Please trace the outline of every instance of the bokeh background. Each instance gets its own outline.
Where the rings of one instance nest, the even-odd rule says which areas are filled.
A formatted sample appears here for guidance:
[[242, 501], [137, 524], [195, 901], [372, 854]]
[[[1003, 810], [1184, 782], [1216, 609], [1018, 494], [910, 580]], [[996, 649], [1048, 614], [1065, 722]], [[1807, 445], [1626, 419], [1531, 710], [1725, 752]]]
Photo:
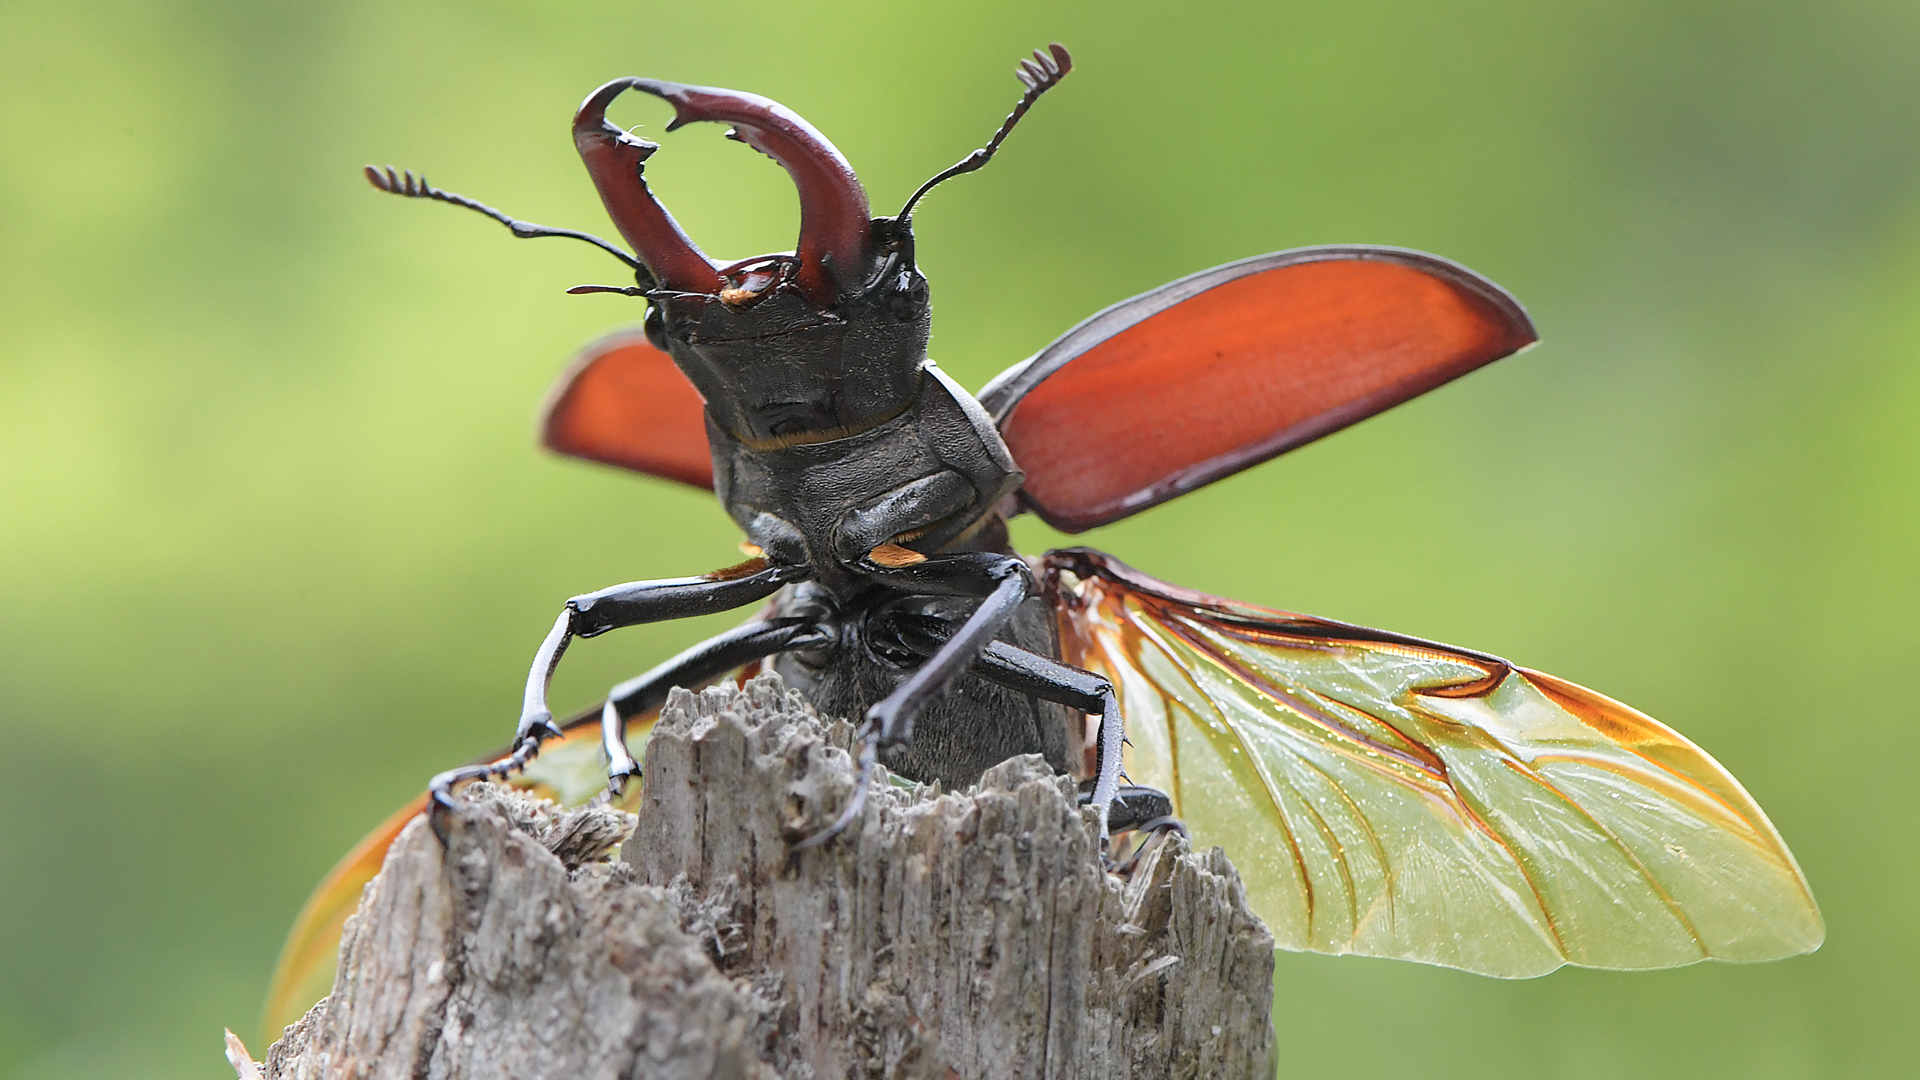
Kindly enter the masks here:
[[[535, 451], [531, 410], [576, 345], [641, 313], [637, 300], [562, 295], [576, 282], [622, 282], [619, 266], [580, 244], [517, 242], [477, 216], [374, 194], [357, 168], [391, 161], [532, 220], [606, 231], [566, 127], [585, 92], [621, 73], [734, 86], [779, 97], [836, 139], [884, 209], [986, 137], [1014, 100], [1013, 59], [1052, 38], [1070, 44], [1080, 69], [1030, 117], [992, 169], [941, 189], [916, 220], [936, 300], [935, 358], [973, 387], [1103, 305], [1214, 263], [1312, 242], [1386, 242], [1444, 253], [1500, 281], [1531, 307], [1545, 344], [1289, 457], [1084, 538], [1157, 575], [1210, 591], [1483, 648], [1602, 689], [1671, 722], [1720, 757], [1770, 811], [1812, 880], [1830, 927], [1819, 954], [1772, 965], [1621, 974], [1571, 970], [1517, 984], [1387, 962], [1282, 955], [1275, 983], [1285, 1072], [1303, 1075], [1887, 1077], [1911, 1066], [1920, 989], [1915, 692], [1920, 625], [1920, 8], [1905, 0], [1516, 2], [852, 4], [14, 2], [0, 8], [0, 1046], [5, 1079], [222, 1077], [221, 1026], [250, 1037], [282, 932], [330, 862], [438, 770], [500, 741], [514, 721], [524, 664], [564, 596], [625, 579], [699, 572], [734, 559], [737, 535], [710, 499]], [[703, 125], [668, 137], [648, 176], [707, 251], [735, 257], [789, 246], [797, 218], [791, 187], [778, 168]], [[569, 708], [727, 621], [626, 630], [571, 652], [555, 696]], [[623, 100], [615, 117], [657, 134], [665, 106]], [[1015, 535], [1031, 550], [1059, 541], [1030, 520]]]

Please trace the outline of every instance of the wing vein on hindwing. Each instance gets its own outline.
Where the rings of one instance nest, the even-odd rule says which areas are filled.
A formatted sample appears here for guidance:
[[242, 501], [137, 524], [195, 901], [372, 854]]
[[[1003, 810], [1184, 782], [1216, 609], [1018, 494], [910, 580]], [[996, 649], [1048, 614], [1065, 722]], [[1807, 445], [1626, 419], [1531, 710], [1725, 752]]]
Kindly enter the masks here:
[[1284, 948], [1412, 959], [1507, 977], [1536, 976], [1566, 963], [1626, 969], [1672, 966], [1709, 958], [1750, 961], [1809, 951], [1825, 932], [1802, 875], [1770, 823], [1733, 778], [1697, 747], [1655, 721], [1583, 688], [1477, 653], [1414, 638], [1226, 601], [1155, 581], [1097, 552], [1076, 549], [1048, 554], [1044, 567], [1065, 655], [1114, 681], [1132, 740], [1126, 767], [1136, 781], [1165, 788], [1200, 846], [1224, 845], [1240, 869], [1251, 902]]
[[[1216, 698], [1201, 687], [1194, 671], [1181, 663], [1175, 649], [1161, 637], [1159, 630], [1168, 631], [1179, 637], [1186, 638], [1177, 622], [1170, 619], [1159, 627], [1140, 627], [1140, 637], [1159, 652], [1169, 667], [1178, 672], [1193, 691], [1195, 699], [1208, 707], [1215, 721], [1212, 725], [1202, 725], [1201, 735], [1216, 743], [1218, 734], [1231, 735], [1237, 750], [1261, 779], [1261, 790], [1273, 812], [1273, 821], [1287, 841], [1288, 849], [1297, 870], [1307, 920], [1311, 923], [1318, 901], [1313, 876], [1274, 777], [1248, 743], [1237, 725], [1233, 724]], [[1333, 850], [1338, 850], [1338, 840], [1329, 831], [1323, 833]]]
[[[1333, 718], [1332, 709], [1347, 709], [1343, 703], [1317, 698], [1320, 708], [1313, 708], [1264, 679], [1217, 648], [1201, 646], [1206, 637], [1183, 625], [1179, 631], [1183, 637], [1233, 676], [1260, 687], [1280, 703], [1331, 732], [1400, 759], [1417, 768], [1427, 767], [1416, 755], [1376, 742], [1354, 727]], [[1384, 843], [1360, 805], [1327, 767], [1303, 755], [1299, 761], [1323, 782], [1326, 790], [1346, 808], [1380, 868], [1386, 885], [1379, 906], [1390, 923], [1393, 918], [1394, 868]], [[1363, 923], [1360, 908], [1360, 880], [1342, 842], [1325, 815], [1313, 806], [1313, 800], [1289, 781], [1289, 788], [1297, 792], [1301, 807], [1319, 824], [1336, 859], [1343, 887], [1347, 890], [1350, 923], [1357, 928]], [[1444, 768], [1436, 760], [1431, 769], [1438, 779], [1444, 777]], [[1374, 909], [1370, 908], [1367, 917], [1372, 918]]]
[[[1387, 724], [1402, 745], [1394, 745], [1360, 729], [1359, 724], [1343, 722], [1338, 714], [1344, 712], [1381, 722], [1343, 702], [1305, 688], [1290, 692], [1231, 655], [1215, 639], [1219, 636], [1240, 636], [1230, 624], [1201, 626], [1170, 611], [1165, 604], [1149, 606], [1167, 630], [1181, 639], [1196, 654], [1219, 668], [1227, 678], [1258, 690], [1263, 698], [1298, 717], [1334, 740], [1326, 748], [1370, 769], [1381, 771], [1367, 752], [1388, 757], [1424, 774], [1435, 784], [1448, 783], [1445, 763]], [[1363, 808], [1325, 765], [1304, 753], [1297, 755], [1297, 763], [1323, 780], [1328, 794], [1348, 809], [1354, 827], [1376, 860], [1384, 885], [1377, 905], [1369, 908], [1369, 919], [1377, 907], [1392, 921], [1395, 896], [1393, 859]], [[1361, 925], [1360, 882], [1338, 832], [1304, 792], [1261, 759], [1242, 732], [1241, 743], [1257, 763], [1267, 785], [1282, 784], [1298, 795], [1300, 812], [1311, 816], [1327, 839], [1329, 852], [1348, 897], [1349, 924], [1358, 932]], [[1468, 819], [1496, 843], [1504, 843], [1494, 830], [1476, 819]], [[1259, 634], [1243, 629], [1244, 640], [1259, 641]], [[1309, 903], [1306, 912], [1310, 926], [1315, 909]], [[1275, 810], [1284, 817], [1287, 808], [1277, 805]], [[1139, 598], [1129, 598], [1132, 604], [1143, 605]], [[1302, 877], [1311, 885], [1305, 866]]]
[[[1698, 932], [1685, 912], [1640, 856], [1611, 828], [1571, 795], [1524, 761], [1516, 751], [1502, 747], [1510, 759], [1503, 764], [1553, 795], [1555, 799], [1576, 813], [1604, 838], [1639, 875], [1651, 893], [1659, 899], [1676, 922], [1680, 924], [1691, 939], [1701, 946], [1702, 959], [1708, 954]], [[1546, 896], [1536, 887], [1535, 894], [1540, 903], [1542, 915], [1564, 950], [1567, 946], [1562, 928]], [[1477, 818], [1484, 818], [1484, 812], [1468, 803]], [[1522, 872], [1532, 876], [1524, 862], [1520, 861]]]
[[[1139, 632], [1151, 638], [1164, 629], [1182, 641], [1197, 658], [1209, 663], [1230, 681], [1255, 690], [1267, 701], [1323, 736], [1319, 749], [1347, 758], [1363, 768], [1393, 776], [1375, 757], [1383, 757], [1419, 772], [1430, 784], [1456, 795], [1449, 770], [1438, 755], [1418, 753], [1419, 743], [1407, 738], [1383, 716], [1373, 716], [1344, 701], [1305, 686], [1292, 690], [1279, 686], [1222, 648], [1219, 639], [1228, 628], [1179, 616], [1167, 606], [1128, 597], [1128, 608], [1158, 620]], [[1383, 883], [1376, 907], [1392, 913], [1396, 897], [1394, 864], [1363, 808], [1329, 770], [1306, 752], [1296, 752], [1296, 764], [1320, 776], [1351, 812], [1355, 829], [1368, 840]], [[1548, 904], [1519, 854], [1477, 808], [1463, 798], [1451, 808], [1462, 822], [1508, 854], [1533, 900], [1533, 915], [1540, 917], [1557, 940], [1560, 936], [1548, 915]], [[1347, 906], [1352, 933], [1362, 931], [1357, 880], [1335, 830], [1327, 826], [1328, 853], [1343, 885], [1351, 891]], [[1296, 854], [1303, 871], [1307, 942], [1325, 940], [1325, 932], [1315, 924], [1312, 869]], [[1282, 787], [1298, 790], [1253, 753], [1243, 725], [1228, 722], [1258, 764], [1264, 786], [1272, 793]], [[1290, 836], [1290, 847], [1298, 853], [1290, 819], [1300, 813], [1324, 823], [1327, 819], [1304, 797], [1297, 812], [1276, 799], [1275, 810]], [[1343, 722], [1340, 713], [1370, 719], [1387, 730], [1369, 735], [1355, 722]], [[1211, 700], [1232, 699], [1229, 691], [1207, 696]], [[1387, 735], [1399, 735], [1406, 748], [1389, 742]], [[1308, 646], [1309, 650], [1332, 654], [1338, 650]], [[1257, 634], [1244, 634], [1241, 640], [1257, 640]]]

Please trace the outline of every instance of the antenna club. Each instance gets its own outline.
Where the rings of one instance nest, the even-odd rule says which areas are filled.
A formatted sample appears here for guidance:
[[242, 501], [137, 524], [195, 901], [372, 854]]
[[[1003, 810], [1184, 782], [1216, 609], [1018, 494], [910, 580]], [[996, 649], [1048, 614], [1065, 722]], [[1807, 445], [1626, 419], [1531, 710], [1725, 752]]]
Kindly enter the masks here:
[[1022, 58], [1014, 74], [1026, 88], [1025, 93], [987, 145], [970, 153], [959, 162], [931, 178], [912, 194], [897, 216], [900, 221], [907, 222], [916, 203], [937, 185], [952, 177], [979, 169], [989, 161], [1021, 118], [1041, 95], [1059, 83], [1072, 69], [1072, 57], [1064, 46], [1056, 42], [1049, 45], [1046, 51], [1036, 49], [1030, 58]]

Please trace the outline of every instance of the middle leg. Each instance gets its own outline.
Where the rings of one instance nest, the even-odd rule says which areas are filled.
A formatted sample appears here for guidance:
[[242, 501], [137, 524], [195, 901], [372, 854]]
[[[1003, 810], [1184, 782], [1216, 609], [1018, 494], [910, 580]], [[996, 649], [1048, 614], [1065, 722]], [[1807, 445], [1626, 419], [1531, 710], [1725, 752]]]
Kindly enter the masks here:
[[787, 617], [751, 622], [696, 645], [643, 674], [622, 683], [610, 691], [601, 714], [603, 748], [608, 758], [609, 792], [619, 796], [628, 779], [641, 771], [625, 744], [628, 719], [662, 705], [673, 687], [699, 685], [745, 664], [779, 652], [822, 644], [826, 636], [818, 624], [807, 618]]

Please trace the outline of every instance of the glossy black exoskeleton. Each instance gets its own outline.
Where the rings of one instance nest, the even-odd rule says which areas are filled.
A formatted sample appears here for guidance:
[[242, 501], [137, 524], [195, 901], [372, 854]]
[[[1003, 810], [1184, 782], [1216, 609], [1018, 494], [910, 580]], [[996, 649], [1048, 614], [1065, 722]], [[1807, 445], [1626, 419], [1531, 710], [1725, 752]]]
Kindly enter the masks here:
[[[769, 615], [696, 647], [611, 692], [603, 711], [603, 739], [615, 788], [640, 770], [625, 748], [625, 721], [660, 704], [671, 686], [697, 684], [765, 656], [825, 714], [863, 718], [860, 787], [838, 822], [806, 843], [831, 837], [857, 813], [876, 760], [905, 777], [960, 786], [1014, 754], [1038, 753], [1063, 773], [1082, 742], [1069, 734], [1070, 718], [1083, 711], [1100, 717], [1096, 771], [1084, 794], [1106, 820], [1119, 793], [1120, 711], [1107, 679], [1059, 663], [1052, 619], [1027, 562], [1010, 550], [1001, 507], [1023, 477], [987, 410], [928, 360], [929, 289], [915, 262], [910, 211], [934, 183], [985, 164], [1026, 109], [1071, 69], [1068, 53], [1057, 45], [1021, 65], [1027, 92], [990, 144], [923, 185], [897, 216], [873, 218], [856, 174], [836, 148], [795, 113], [757, 95], [637, 78], [616, 79], [591, 94], [574, 118], [574, 140], [616, 226], [636, 255], [589, 235], [528, 224], [392, 171], [366, 170], [382, 190], [465, 205], [501, 220], [521, 237], [566, 236], [595, 243], [633, 268], [636, 286], [574, 290], [622, 292], [647, 298], [646, 339], [666, 354], [704, 400], [713, 490], [760, 555], [746, 564], [698, 578], [634, 582], [569, 600], [533, 662], [511, 755], [496, 763], [451, 771], [434, 779], [431, 792], [442, 807], [455, 783], [524, 766], [556, 727], [546, 701], [551, 675], [570, 641], [626, 626], [736, 608], [780, 594]], [[721, 265], [702, 254], [647, 189], [642, 164], [658, 148], [606, 120], [608, 103], [629, 88], [661, 97], [677, 110], [671, 126], [709, 119], [787, 168], [799, 190], [802, 226], [796, 251]], [[1121, 813], [1129, 822], [1163, 815], [1168, 803], [1146, 789], [1132, 789]]]

